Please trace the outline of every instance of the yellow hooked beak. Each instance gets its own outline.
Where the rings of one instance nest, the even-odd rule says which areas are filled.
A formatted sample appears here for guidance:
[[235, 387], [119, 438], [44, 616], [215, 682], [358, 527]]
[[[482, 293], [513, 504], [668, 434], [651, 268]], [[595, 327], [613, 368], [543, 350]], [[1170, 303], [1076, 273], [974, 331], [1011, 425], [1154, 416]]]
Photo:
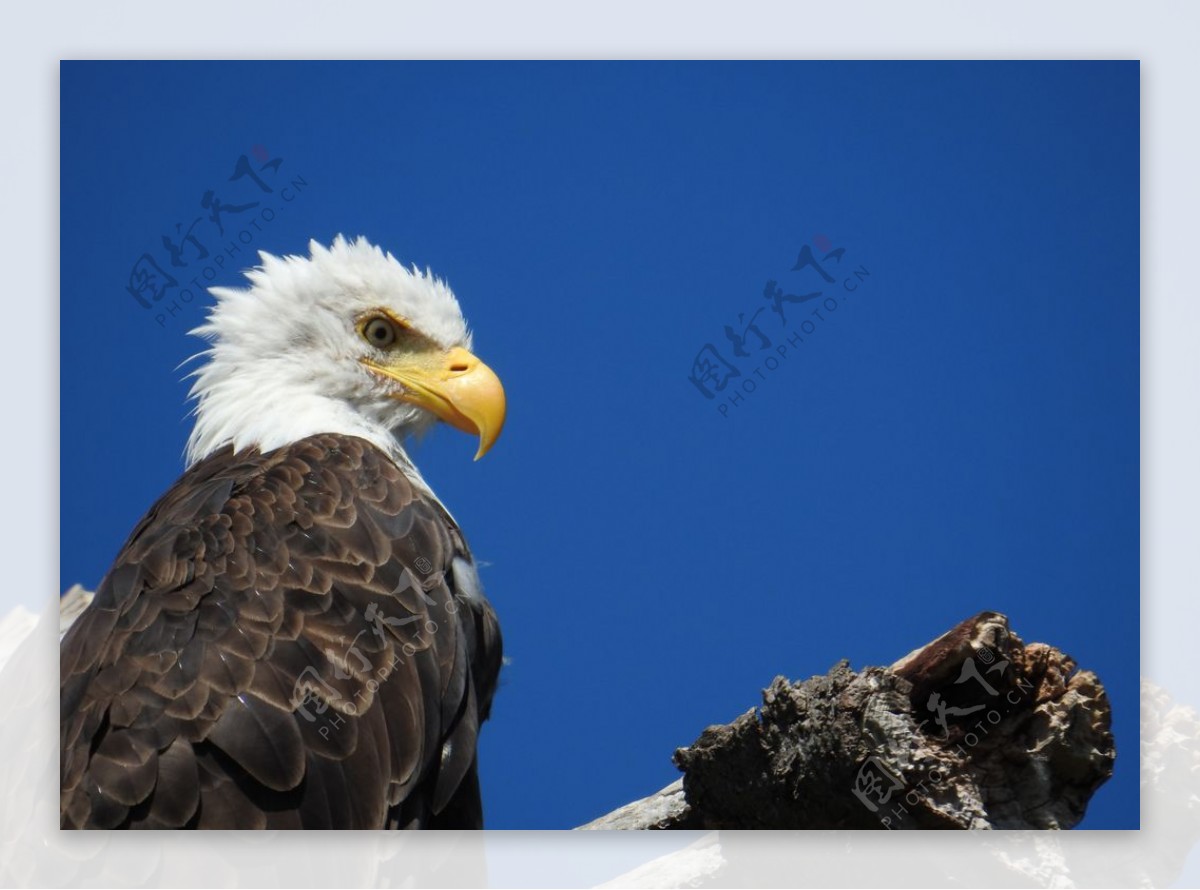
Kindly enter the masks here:
[[472, 353], [459, 346], [444, 352], [433, 350], [416, 353], [398, 353], [384, 362], [364, 357], [361, 362], [376, 373], [400, 383], [403, 389], [395, 398], [423, 407], [454, 428], [479, 436], [480, 442], [476, 460], [483, 456], [499, 437], [506, 416], [506, 402], [503, 388], [497, 375]]

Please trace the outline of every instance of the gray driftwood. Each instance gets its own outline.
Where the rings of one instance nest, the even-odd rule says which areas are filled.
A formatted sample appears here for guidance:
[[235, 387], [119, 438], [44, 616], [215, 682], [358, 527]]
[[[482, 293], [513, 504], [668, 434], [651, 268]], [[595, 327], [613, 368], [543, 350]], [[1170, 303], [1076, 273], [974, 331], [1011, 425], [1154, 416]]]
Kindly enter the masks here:
[[853, 671], [845, 660], [824, 675], [793, 683], [780, 676], [763, 692], [763, 703], [728, 724], [708, 727], [695, 742], [674, 752], [682, 780], [585, 825], [582, 829], [841, 828], [1017, 828], [1068, 829], [1080, 822], [1093, 793], [1112, 773], [1115, 754], [1108, 699], [1098, 678], [1058, 650], [1040, 643], [1025, 644], [1010, 630], [1006, 616], [985, 611], [889, 666]]

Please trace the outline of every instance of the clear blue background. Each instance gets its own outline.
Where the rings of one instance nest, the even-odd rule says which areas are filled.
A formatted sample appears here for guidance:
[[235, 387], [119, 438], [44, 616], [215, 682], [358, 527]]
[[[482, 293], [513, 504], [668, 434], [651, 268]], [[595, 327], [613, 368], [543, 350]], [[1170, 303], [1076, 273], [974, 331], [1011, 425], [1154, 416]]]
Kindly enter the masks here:
[[[256, 250], [305, 252], [308, 239], [359, 233], [450, 280], [476, 331], [476, 351], [500, 373], [510, 396], [510, 418], [500, 445], [478, 464], [468, 437], [442, 428], [414, 450], [424, 473], [469, 533], [512, 658], [482, 743], [483, 790], [490, 827], [572, 827], [675, 780], [671, 751], [749, 708], [776, 674], [804, 679], [847, 657], [855, 667], [888, 663], [980, 609], [1004, 611], [1022, 638], [1055, 644], [1098, 673], [1112, 696], [1118, 755], [1115, 777], [1096, 794], [1083, 828], [1138, 827], [1139, 413], [1139, 72], [1137, 62], [1077, 63], [504, 64], [64, 63], [62, 67], [62, 584], [96, 585], [137, 518], [178, 475], [189, 425], [180, 362], [201, 348], [186, 330], [202, 321], [206, 295], [159, 322], [124, 290], [132, 264], [145, 251], [168, 268], [160, 237], [200, 215], [206, 189], [229, 203], [261, 200], [276, 213], [255, 232], [228, 215], [226, 239], [205, 219], [194, 230], [214, 254], [245, 229], [252, 235], [216, 282], [234, 286]], [[761, 294], [770, 277], [795, 294], [819, 288], [814, 271], [790, 272], [801, 246], [820, 234], [846, 249], [842, 268], [865, 266], [872, 274], [726, 417], [687, 380], [697, 350], [710, 341], [732, 359], [723, 327], [763, 306], [761, 329], [777, 344], [785, 332]], [[302, 181], [288, 202], [228, 176], [255, 144], [283, 162], [266, 182]], [[793, 329], [810, 308], [787, 306]]]

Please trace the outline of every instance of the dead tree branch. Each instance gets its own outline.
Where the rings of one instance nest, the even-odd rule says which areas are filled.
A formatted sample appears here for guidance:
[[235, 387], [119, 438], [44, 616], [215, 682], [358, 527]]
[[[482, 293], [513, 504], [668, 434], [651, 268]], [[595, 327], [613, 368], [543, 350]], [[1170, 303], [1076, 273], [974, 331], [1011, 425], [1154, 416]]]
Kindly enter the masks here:
[[763, 692], [763, 703], [728, 724], [708, 727], [696, 741], [673, 755], [684, 778], [659, 792], [582, 826], [586, 829], [684, 828], [845, 829], [872, 828], [1071, 828], [1081, 820], [1092, 794], [1112, 773], [1115, 754], [1108, 697], [1096, 676], [1056, 649], [1040, 643], [1026, 644], [1010, 630], [1006, 616], [984, 611], [888, 667], [870, 667], [856, 673], [844, 660], [824, 675], [793, 683], [780, 676]]

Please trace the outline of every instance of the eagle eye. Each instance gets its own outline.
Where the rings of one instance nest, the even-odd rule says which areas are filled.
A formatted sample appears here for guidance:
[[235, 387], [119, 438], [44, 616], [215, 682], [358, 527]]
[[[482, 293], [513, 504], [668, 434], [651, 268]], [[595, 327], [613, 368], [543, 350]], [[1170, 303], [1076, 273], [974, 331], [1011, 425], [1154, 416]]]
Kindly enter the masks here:
[[397, 340], [397, 331], [394, 323], [388, 318], [381, 316], [373, 316], [365, 321], [361, 326], [360, 331], [364, 339], [371, 345], [380, 349], [390, 348]]

